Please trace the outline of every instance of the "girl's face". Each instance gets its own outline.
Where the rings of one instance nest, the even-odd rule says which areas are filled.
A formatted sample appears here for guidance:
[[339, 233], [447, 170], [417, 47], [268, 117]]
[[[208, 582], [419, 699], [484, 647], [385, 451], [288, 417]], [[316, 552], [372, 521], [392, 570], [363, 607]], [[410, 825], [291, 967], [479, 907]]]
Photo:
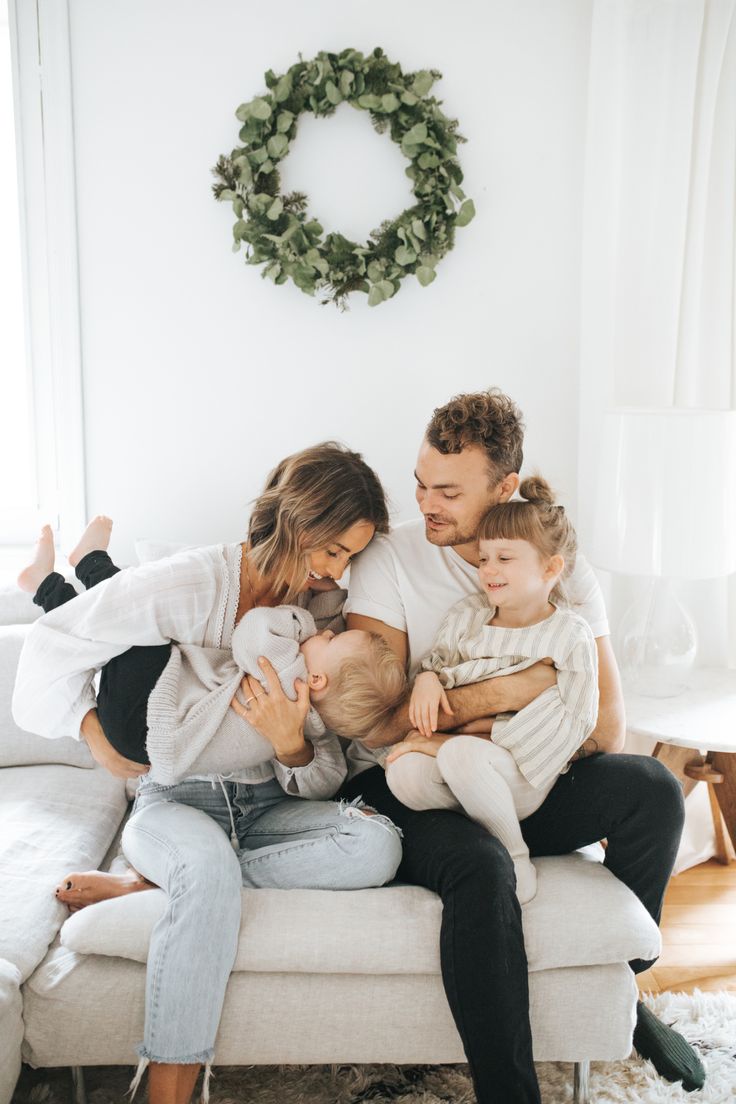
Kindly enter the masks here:
[[323, 590], [332, 589], [335, 581], [343, 576], [352, 558], [365, 548], [375, 534], [375, 527], [371, 522], [360, 521], [336, 536], [334, 540], [324, 548], [311, 553], [309, 557], [309, 573], [301, 589]]
[[561, 557], [557, 556], [545, 560], [530, 542], [523, 540], [480, 540], [479, 577], [489, 604], [500, 607], [509, 606], [518, 607], [547, 600], [548, 596], [564, 565]]

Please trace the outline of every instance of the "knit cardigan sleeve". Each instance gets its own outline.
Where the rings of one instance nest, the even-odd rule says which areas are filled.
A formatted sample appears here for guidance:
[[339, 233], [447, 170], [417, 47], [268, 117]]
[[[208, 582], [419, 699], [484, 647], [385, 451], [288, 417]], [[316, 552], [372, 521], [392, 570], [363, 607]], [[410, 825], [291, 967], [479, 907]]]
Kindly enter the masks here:
[[[234, 632], [232, 642], [234, 660], [242, 669], [258, 678], [267, 690], [267, 681], [258, 663], [258, 658], [263, 655], [269, 660], [278, 674], [283, 691], [290, 700], [296, 700], [294, 680], [307, 680], [306, 666], [298, 646], [315, 633], [315, 622], [309, 611], [293, 606], [281, 606], [276, 608], [258, 607], [246, 613]], [[313, 800], [325, 800], [336, 793], [347, 776], [347, 765], [339, 740], [327, 731], [316, 710], [311, 706], [305, 725], [305, 736], [314, 746], [314, 758], [304, 767], [286, 767], [275, 758], [271, 761], [275, 777], [287, 794]]]

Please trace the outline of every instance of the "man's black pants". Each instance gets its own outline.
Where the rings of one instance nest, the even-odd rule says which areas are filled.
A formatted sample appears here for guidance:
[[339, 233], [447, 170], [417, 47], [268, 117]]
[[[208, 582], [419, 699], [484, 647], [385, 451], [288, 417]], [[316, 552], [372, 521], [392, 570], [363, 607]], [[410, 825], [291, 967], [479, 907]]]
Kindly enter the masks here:
[[[447, 997], [471, 1070], [478, 1104], [540, 1104], [540, 1095], [532, 1058], [527, 964], [512, 862], [500, 842], [462, 814], [442, 810], [415, 812], [402, 805], [387, 788], [384, 771], [377, 766], [356, 776], [342, 789], [343, 797], [361, 796], [403, 830], [404, 855], [397, 879], [435, 891], [444, 903], [440, 942], [442, 976]], [[558, 781], [539, 810], [522, 822], [522, 830], [532, 856], [563, 854], [607, 838], [605, 866], [635, 893], [658, 923], [664, 894], [673, 867], [684, 820], [684, 803], [679, 782], [659, 761], [643, 756], [598, 754], [576, 762]], [[652, 963], [638, 960], [630, 964], [635, 973], [647, 969]]]

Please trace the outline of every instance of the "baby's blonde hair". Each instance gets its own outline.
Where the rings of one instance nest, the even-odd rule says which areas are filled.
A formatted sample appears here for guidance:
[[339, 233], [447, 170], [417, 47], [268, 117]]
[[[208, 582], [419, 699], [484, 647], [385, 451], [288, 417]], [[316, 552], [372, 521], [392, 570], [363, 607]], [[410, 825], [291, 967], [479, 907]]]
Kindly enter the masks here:
[[498, 504], [492, 507], [482, 520], [479, 530], [479, 540], [524, 540], [532, 544], [544, 559], [559, 555], [564, 558], [565, 566], [556, 586], [552, 589], [551, 598], [565, 602], [564, 581], [574, 569], [577, 550], [577, 538], [576, 533], [562, 506], [556, 504], [553, 490], [543, 477], [536, 475], [524, 480], [518, 489], [524, 501], [514, 500]]
[[370, 731], [386, 722], [391, 714], [404, 700], [407, 689], [407, 678], [400, 660], [381, 635], [370, 631], [368, 645], [359, 655], [349, 657], [342, 662], [335, 677], [330, 680], [325, 697], [314, 704], [327, 727], [337, 735], [350, 739], [363, 739]]

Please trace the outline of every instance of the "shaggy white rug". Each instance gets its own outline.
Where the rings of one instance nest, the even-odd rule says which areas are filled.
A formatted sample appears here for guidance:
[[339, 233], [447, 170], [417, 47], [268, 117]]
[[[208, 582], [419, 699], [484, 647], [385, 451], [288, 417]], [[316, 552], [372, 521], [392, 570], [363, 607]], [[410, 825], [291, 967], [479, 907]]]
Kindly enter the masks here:
[[[211, 1104], [474, 1104], [475, 1097], [464, 1066], [417, 1067], [376, 1065], [370, 1066], [250, 1067], [216, 1067], [211, 1084]], [[736, 1102], [736, 994], [696, 992], [692, 994], [664, 994], [646, 1000], [660, 1018], [676, 1027], [699, 1051], [707, 1071], [706, 1086], [693, 1094], [660, 1079], [649, 1062], [636, 1058], [614, 1063], [592, 1063], [590, 1088], [592, 1104], [724, 1104]], [[11, 1104], [65, 1104], [69, 1099], [69, 1078], [66, 1070], [24, 1071]], [[133, 1070], [120, 1067], [98, 1067], [85, 1070], [89, 1104], [120, 1104], [124, 1099]], [[537, 1066], [544, 1104], [564, 1104], [572, 1100], [572, 1066], [560, 1063], [544, 1063]]]

